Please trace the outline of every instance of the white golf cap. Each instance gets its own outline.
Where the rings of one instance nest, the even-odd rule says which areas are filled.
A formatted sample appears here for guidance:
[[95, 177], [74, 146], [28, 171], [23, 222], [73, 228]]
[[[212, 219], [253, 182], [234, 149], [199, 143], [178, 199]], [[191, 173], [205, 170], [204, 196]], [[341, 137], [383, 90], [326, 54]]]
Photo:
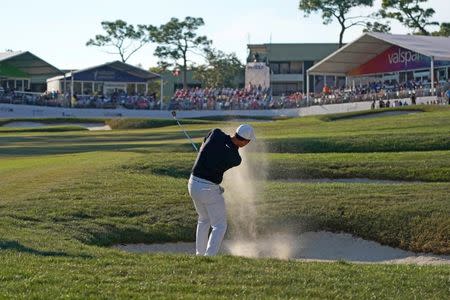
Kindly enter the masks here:
[[254, 140], [255, 138], [254, 130], [252, 126], [247, 124], [241, 124], [236, 130], [236, 134], [237, 134], [241, 137], [247, 140]]

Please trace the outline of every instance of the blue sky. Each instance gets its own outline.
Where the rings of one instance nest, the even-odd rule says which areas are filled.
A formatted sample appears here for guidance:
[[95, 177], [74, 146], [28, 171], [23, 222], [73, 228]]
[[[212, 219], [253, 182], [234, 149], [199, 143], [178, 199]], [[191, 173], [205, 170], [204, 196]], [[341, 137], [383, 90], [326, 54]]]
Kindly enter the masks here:
[[[215, 47], [227, 52], [235, 52], [244, 62], [247, 52], [246, 43], [268, 43], [272, 37], [272, 43], [288, 43], [337, 42], [339, 30], [338, 24], [323, 25], [319, 14], [305, 18], [298, 8], [298, 0], [232, 0], [222, 1], [192, 0], [188, 1], [178, 0], [147, 1], [141, 0], [89, 0], [65, 1], [47, 0], [2, 1], [1, 8], [0, 27], [3, 31], [0, 35], [0, 52], [8, 49], [30, 51], [59, 68], [83, 68], [118, 59], [118, 56], [108, 54], [96, 47], [85, 47], [86, 41], [102, 32], [100, 21], [122, 19], [132, 24], [148, 24], [159, 25], [166, 22], [172, 17], [184, 18], [186, 16], [203, 17], [206, 24], [200, 32], [212, 39]], [[154, 45], [149, 45], [139, 51], [128, 62], [135, 65], [140, 64], [145, 68], [156, 65], [157, 60], [153, 55]], [[435, 20], [450, 22], [445, 13], [448, 9], [448, 0], [429, 0], [427, 6], [436, 9]], [[361, 28], [356, 27], [346, 32], [344, 43], [353, 40], [361, 34]], [[392, 33], [408, 33], [407, 29], [394, 22]], [[355, 10], [354, 14], [361, 13]], [[377, 4], [382, 0], [376, 0]]]

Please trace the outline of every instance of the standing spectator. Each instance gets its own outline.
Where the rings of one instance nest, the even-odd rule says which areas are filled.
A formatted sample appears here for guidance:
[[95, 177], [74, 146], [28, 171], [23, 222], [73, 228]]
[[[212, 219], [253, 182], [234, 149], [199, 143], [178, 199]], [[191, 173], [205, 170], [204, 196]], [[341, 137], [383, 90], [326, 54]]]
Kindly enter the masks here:
[[415, 92], [412, 92], [411, 97], [411, 103], [412, 105], [416, 105], [416, 97]]

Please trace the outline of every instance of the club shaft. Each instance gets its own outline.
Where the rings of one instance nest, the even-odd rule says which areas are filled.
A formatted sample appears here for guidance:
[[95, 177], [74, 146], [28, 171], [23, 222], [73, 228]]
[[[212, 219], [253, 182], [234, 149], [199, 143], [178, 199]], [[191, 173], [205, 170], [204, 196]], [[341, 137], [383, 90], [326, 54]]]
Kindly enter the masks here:
[[180, 123], [176, 117], [174, 117], [175, 120], [180, 127], [183, 131], [185, 135], [191, 143], [194, 148], [197, 153], [198, 151], [198, 150], [197, 146], [196, 146], [191, 138]]

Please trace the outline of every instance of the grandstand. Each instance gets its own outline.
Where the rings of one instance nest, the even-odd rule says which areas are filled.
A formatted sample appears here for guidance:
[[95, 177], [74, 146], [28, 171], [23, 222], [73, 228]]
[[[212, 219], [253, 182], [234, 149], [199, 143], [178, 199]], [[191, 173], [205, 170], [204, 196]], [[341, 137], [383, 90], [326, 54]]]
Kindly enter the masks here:
[[[339, 94], [366, 95], [371, 94], [368, 100], [374, 100], [378, 97], [393, 98], [403, 93], [406, 97], [412, 93], [420, 93], [424, 96], [432, 95], [439, 96], [439, 92], [445, 92], [449, 88], [448, 84], [450, 64], [450, 38], [442, 37], [407, 35], [398, 35], [378, 33], [366, 33], [357, 39], [331, 54], [313, 66], [307, 71], [309, 75], [307, 84], [311, 93], [310, 96], [329, 99], [326, 94], [331, 94], [333, 98], [340, 98]], [[338, 77], [346, 77], [345, 88], [336, 81]]]

